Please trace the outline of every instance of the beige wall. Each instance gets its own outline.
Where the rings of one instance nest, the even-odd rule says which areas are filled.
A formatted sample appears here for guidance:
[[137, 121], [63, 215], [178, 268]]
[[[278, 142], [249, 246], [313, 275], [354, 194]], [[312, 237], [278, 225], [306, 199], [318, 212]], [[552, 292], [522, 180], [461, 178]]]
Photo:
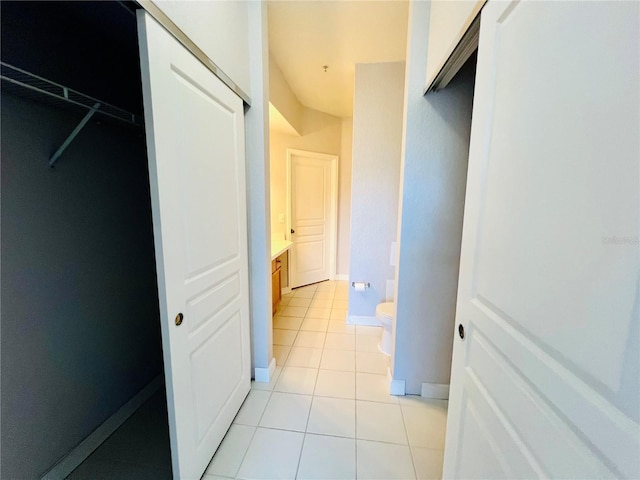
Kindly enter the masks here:
[[[298, 137], [286, 135], [278, 132], [270, 132], [271, 221], [271, 229], [272, 237], [283, 239], [285, 234], [287, 208], [286, 207], [286, 156], [287, 148], [337, 155], [341, 155], [341, 119], [333, 116], [305, 108], [302, 115], [303, 135]], [[281, 214], [285, 214], [285, 222], [280, 224], [277, 217]]]
[[291, 89], [278, 66], [272, 58], [269, 59], [269, 101], [298, 134], [302, 132], [302, 128], [303, 114], [305, 109], [299, 101]]
[[[286, 224], [286, 156], [287, 148], [291, 148], [313, 152], [332, 154], [339, 156], [339, 164], [338, 235], [337, 257], [338, 259], [337, 274], [344, 274], [348, 272], [349, 227], [351, 155], [351, 119], [343, 119], [307, 108], [303, 108], [301, 119], [302, 136], [292, 136], [272, 131], [270, 133], [270, 170], [271, 230], [273, 238], [284, 239]], [[344, 130], [348, 139], [348, 147], [343, 148], [342, 135]], [[279, 214], [285, 214], [285, 223], [279, 223]]]

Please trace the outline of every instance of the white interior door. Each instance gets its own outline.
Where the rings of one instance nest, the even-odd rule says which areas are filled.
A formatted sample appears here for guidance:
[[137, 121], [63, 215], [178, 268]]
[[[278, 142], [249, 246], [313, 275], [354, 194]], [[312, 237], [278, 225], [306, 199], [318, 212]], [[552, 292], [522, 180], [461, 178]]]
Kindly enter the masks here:
[[335, 264], [337, 205], [337, 156], [294, 150], [288, 150], [290, 223], [290, 238], [293, 243], [290, 258], [290, 287], [294, 288], [326, 280], [335, 277]]
[[[174, 478], [199, 480], [250, 389], [250, 356], [244, 146], [243, 102], [145, 12], [138, 10], [138, 21], [152, 206], [173, 471]], [[177, 326], [176, 317], [183, 315], [182, 323]]]
[[[639, 2], [504, 2], [489, 0], [482, 13], [465, 211], [444, 470], [444, 478], [640, 478], [639, 455], [640, 388], [639, 361], [639, 129], [640, 125]], [[458, 325], [464, 327], [464, 340], [459, 336]]]

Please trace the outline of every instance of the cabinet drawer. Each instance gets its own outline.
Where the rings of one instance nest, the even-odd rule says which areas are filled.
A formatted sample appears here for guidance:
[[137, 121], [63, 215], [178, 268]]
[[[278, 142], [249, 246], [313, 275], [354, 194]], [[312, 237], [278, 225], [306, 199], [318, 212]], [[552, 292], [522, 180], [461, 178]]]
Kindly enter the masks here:
[[277, 259], [273, 260], [272, 261], [272, 274], [281, 269], [281, 261]]
[[278, 305], [281, 299], [281, 273], [279, 265], [275, 272], [272, 273], [272, 313], [275, 314]]

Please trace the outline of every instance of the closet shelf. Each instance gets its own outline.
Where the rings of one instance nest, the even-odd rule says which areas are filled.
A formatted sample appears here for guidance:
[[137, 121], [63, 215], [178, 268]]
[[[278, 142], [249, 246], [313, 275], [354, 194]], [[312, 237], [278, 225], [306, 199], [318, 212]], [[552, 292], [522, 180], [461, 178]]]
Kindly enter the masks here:
[[108, 119], [123, 122], [128, 125], [137, 127], [142, 126], [141, 117], [134, 114], [71, 89], [3, 62], [0, 62], [0, 77], [2, 81], [2, 91], [58, 108], [70, 109], [75, 111], [79, 110], [86, 114], [80, 122], [49, 160], [49, 164], [52, 168], [55, 163], [94, 114], [99, 114]]
[[81, 109], [85, 112], [93, 109], [96, 103], [101, 104], [95, 113], [135, 126], [142, 126], [142, 117], [64, 86], [18, 68], [4, 62], [0, 62], [0, 77], [2, 81], [2, 92], [13, 94], [31, 100], [57, 107], [77, 109]]

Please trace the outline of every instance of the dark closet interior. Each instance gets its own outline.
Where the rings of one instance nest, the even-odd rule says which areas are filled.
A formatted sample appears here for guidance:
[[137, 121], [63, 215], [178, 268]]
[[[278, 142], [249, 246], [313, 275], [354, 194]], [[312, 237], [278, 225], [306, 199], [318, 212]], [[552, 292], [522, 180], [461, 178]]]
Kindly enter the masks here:
[[[69, 145], [52, 169], [47, 162], [89, 110], [58, 99], [50, 101], [6, 80], [15, 67], [141, 116], [143, 111], [135, 14], [123, 2], [1, 2], [1, 56], [3, 76], [1, 104], [1, 368], [1, 478], [39, 478], [153, 380], [162, 375], [162, 353], [144, 126], [137, 126], [96, 113]], [[162, 387], [154, 407], [165, 424], [152, 431], [157, 419], [143, 428], [162, 436], [165, 448], [155, 454], [168, 456], [168, 433]]]

